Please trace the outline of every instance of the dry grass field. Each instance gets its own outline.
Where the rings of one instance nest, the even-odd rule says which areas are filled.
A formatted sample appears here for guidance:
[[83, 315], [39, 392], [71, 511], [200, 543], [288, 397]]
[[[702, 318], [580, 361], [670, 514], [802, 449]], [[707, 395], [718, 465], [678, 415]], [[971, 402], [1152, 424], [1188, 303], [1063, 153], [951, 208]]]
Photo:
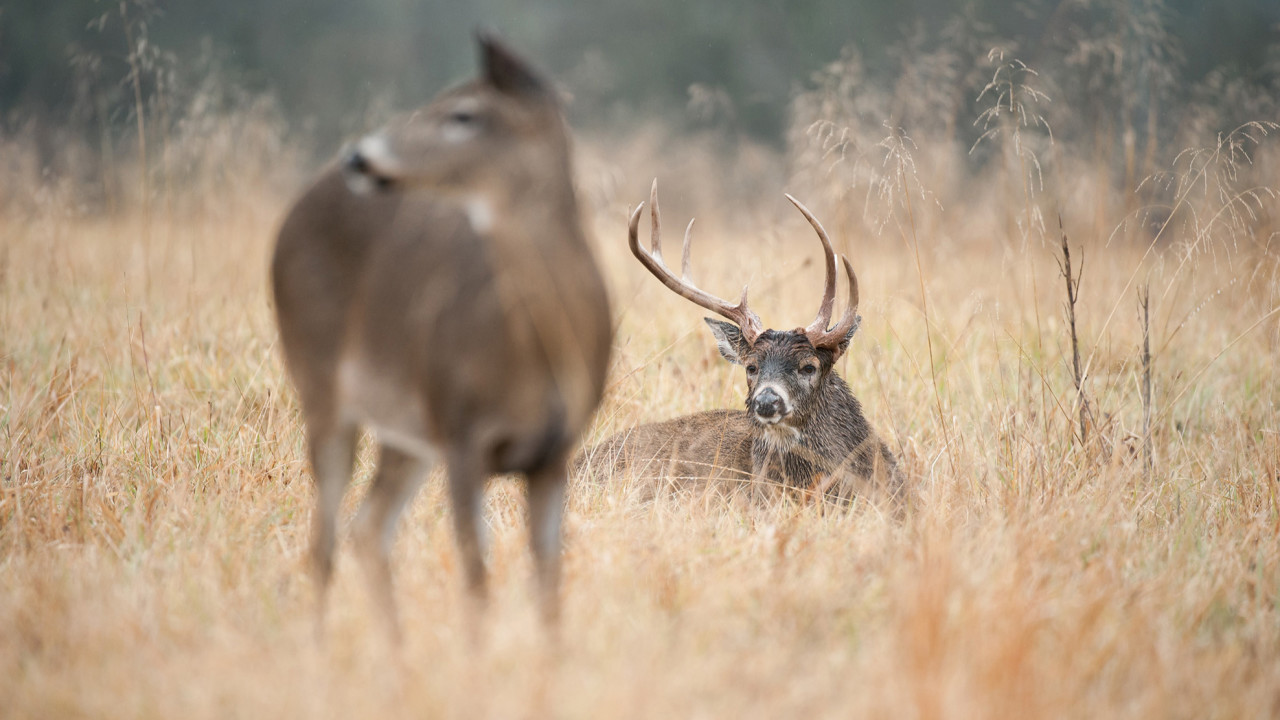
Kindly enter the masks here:
[[[860, 276], [864, 325], [839, 367], [906, 469], [914, 497], [902, 518], [868, 507], [816, 507], [785, 497], [760, 508], [670, 499], [641, 505], [621, 486], [574, 486], [566, 520], [563, 643], [546, 651], [533, 608], [520, 484], [495, 480], [488, 501], [493, 596], [482, 641], [471, 642], [444, 494], [437, 478], [424, 489], [400, 525], [394, 564], [407, 641], [401, 667], [391, 659], [349, 549], [342, 547], [325, 643], [316, 642], [306, 556], [312, 491], [295, 400], [280, 361], [265, 275], [275, 228], [298, 184], [271, 172], [206, 177], [199, 189], [106, 213], [83, 213], [59, 187], [42, 188], [0, 216], [0, 715], [13, 718], [510, 717], [1264, 718], [1280, 715], [1280, 253], [1274, 197], [1256, 188], [1280, 185], [1275, 137], [1259, 138], [1252, 163], [1230, 177], [1210, 152], [1170, 190], [1171, 221], [1158, 234], [1104, 203], [1093, 173], [1061, 163], [1048, 185], [1061, 195], [1079, 286], [1078, 327], [1088, 409], [1082, 443], [1054, 208], [1043, 232], [1017, 233], [1033, 197], [992, 177], [960, 187], [939, 163], [920, 162], [861, 198], [881, 211], [850, 211], [811, 179], [710, 208], [707, 193], [682, 195], [698, 178], [663, 185], [671, 229], [699, 214], [694, 266], [700, 285], [729, 296], [747, 279], [765, 323], [788, 328], [809, 321], [821, 290], [817, 242], [780, 194], [791, 189], [825, 218]], [[649, 176], [614, 168], [624, 190], [598, 189], [601, 152], [589, 153], [583, 174], [599, 256], [609, 279], [619, 330], [610, 389], [589, 442], [641, 421], [742, 403], [742, 372], [721, 361], [696, 309], [665, 291], [625, 251], [626, 205], [644, 199]], [[1139, 288], [1150, 285], [1151, 468], [1145, 467]], [[371, 456], [365, 448], [347, 504], [351, 510], [368, 480]]]

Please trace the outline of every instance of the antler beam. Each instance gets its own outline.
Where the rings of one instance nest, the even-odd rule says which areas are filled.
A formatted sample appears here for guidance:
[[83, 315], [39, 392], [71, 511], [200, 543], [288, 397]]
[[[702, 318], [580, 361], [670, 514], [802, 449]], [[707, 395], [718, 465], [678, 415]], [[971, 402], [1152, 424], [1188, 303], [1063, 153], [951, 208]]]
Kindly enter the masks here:
[[650, 204], [651, 224], [651, 249], [647, 252], [639, 246], [638, 227], [644, 204], [640, 204], [630, 216], [628, 242], [633, 255], [658, 279], [672, 291], [699, 306], [716, 313], [736, 324], [749, 344], [754, 342], [763, 331], [763, 325], [758, 315], [749, 309], [747, 302], [747, 287], [744, 286], [739, 302], [735, 305], [695, 287], [690, 278], [690, 258], [692, 219], [688, 225], [684, 237], [682, 253], [682, 278], [676, 278], [663, 261], [660, 244], [660, 216], [657, 193], [657, 181], [655, 178], [651, 190]]
[[848, 304], [840, 320], [834, 328], [828, 328], [834, 307], [834, 300], [836, 285], [836, 257], [828, 235], [820, 222], [805, 205], [789, 194], [784, 195], [802, 214], [814, 229], [823, 246], [825, 265], [825, 283], [824, 292], [816, 318], [804, 331], [813, 346], [832, 348], [843, 342], [845, 337], [858, 323], [859, 290], [856, 276], [847, 257], [842, 255], [841, 259], [849, 282]]

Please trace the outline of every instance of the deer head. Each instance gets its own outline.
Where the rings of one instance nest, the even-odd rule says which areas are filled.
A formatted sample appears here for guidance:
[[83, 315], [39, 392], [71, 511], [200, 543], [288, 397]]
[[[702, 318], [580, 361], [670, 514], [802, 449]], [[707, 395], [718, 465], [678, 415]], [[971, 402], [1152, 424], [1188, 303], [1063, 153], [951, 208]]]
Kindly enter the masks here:
[[840, 257], [849, 283], [847, 308], [834, 327], [830, 327], [836, 287], [836, 257], [827, 233], [815, 216], [800, 202], [790, 195], [785, 196], [799, 210], [814, 229], [823, 247], [825, 264], [825, 287], [816, 318], [807, 327], [784, 331], [764, 329], [760, 317], [748, 307], [746, 286], [735, 305], [697, 288], [690, 279], [691, 220], [684, 235], [681, 277], [677, 278], [666, 266], [660, 248], [660, 219], [656, 179], [650, 192], [651, 248], [646, 252], [638, 242], [638, 226], [643, 203], [632, 214], [629, 226], [629, 243], [631, 251], [648, 270], [672, 291], [699, 306], [717, 313], [730, 322], [706, 318], [722, 357], [745, 368], [748, 385], [746, 406], [752, 419], [766, 430], [794, 429], [808, 422], [811, 409], [821, 396], [835, 362], [846, 350], [861, 321], [857, 311], [859, 300], [857, 278], [847, 258]]
[[[435, 98], [430, 105], [393, 120], [387, 127], [358, 141], [344, 159], [343, 172], [349, 186], [358, 193], [397, 187], [428, 187], [442, 195], [465, 194], [469, 201], [480, 186], [490, 195], [506, 189], [533, 187], [533, 180], [544, 176], [549, 166], [558, 167], [568, 177], [571, 171], [564, 159], [569, 141], [554, 87], [492, 35], [477, 34], [482, 72], [478, 78]], [[511, 198], [485, 198], [499, 201]]]

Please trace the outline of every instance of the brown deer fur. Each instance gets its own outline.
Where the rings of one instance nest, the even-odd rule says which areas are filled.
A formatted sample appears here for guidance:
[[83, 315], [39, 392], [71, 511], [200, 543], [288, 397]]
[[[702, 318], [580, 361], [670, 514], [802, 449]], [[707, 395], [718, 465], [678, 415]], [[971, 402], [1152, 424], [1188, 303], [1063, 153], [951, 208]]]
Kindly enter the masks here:
[[[732, 323], [706, 318], [723, 357], [747, 370], [747, 410], [715, 410], [644, 425], [621, 432], [582, 454], [576, 463], [596, 476], [622, 476], [638, 484], [649, 496], [663, 488], [680, 490], [707, 486], [721, 490], [787, 488], [846, 501], [857, 495], [900, 497], [903, 481], [892, 452], [870, 427], [845, 381], [834, 370], [834, 363], [843, 354], [860, 323], [856, 278], [846, 258], [843, 262], [850, 282], [849, 306], [837, 327], [828, 329], [834, 294], [835, 255], [821, 225], [801, 204], [788, 196], [815, 228], [826, 252], [827, 289], [816, 321], [808, 327], [788, 331], [762, 330], [759, 320], [747, 307], [745, 289], [741, 302], [732, 306], [691, 286], [686, 259], [682, 279], [676, 279], [663, 265], [657, 236], [659, 223], [655, 185], [650, 204], [654, 229], [653, 250], [645, 254], [636, 238], [640, 209], [632, 216], [629, 238], [633, 252], [662, 282], [692, 301], [733, 319]], [[688, 258], [689, 237], [686, 233], [684, 258]]]
[[612, 334], [605, 287], [586, 242], [573, 189], [570, 141], [554, 90], [523, 62], [492, 38], [480, 37], [482, 76], [440, 95], [431, 104], [361, 140], [340, 167], [329, 168], [296, 203], [282, 225], [272, 267], [272, 281], [285, 361], [299, 395], [317, 488], [312, 557], [322, 601], [331, 574], [337, 512], [351, 469], [358, 428], [371, 429], [379, 449], [378, 472], [354, 522], [355, 543], [377, 602], [397, 634], [387, 554], [397, 517], [435, 461], [445, 461], [457, 540], [469, 589], [478, 597], [484, 596], [485, 575], [479, 531], [480, 497], [489, 474], [521, 473], [528, 479], [531, 538], [545, 617], [555, 620], [559, 571], [559, 529], [568, 454], [590, 419], [602, 393]]

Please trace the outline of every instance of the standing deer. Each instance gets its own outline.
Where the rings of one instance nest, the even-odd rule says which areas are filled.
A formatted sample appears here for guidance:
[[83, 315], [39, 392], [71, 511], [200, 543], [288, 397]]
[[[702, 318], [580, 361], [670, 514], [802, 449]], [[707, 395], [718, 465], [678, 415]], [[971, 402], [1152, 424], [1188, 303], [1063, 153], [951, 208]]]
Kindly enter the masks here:
[[759, 317], [748, 307], [746, 287], [735, 305], [696, 288], [689, 278], [692, 221], [684, 236], [681, 279], [674, 276], [663, 261], [660, 245], [660, 221], [655, 180], [651, 194], [651, 250], [647, 252], [638, 244], [638, 226], [644, 203], [631, 214], [628, 245], [637, 259], [659, 280], [678, 295], [731, 321], [705, 319], [725, 360], [745, 367], [748, 389], [745, 411], [714, 410], [641, 426], [615, 435], [581, 456], [578, 465], [589, 465], [593, 473], [621, 473], [644, 482], [649, 491], [664, 483], [676, 487], [713, 480], [722, 486], [744, 483], [787, 487], [819, 496], [849, 500], [856, 493], [879, 489], [896, 499], [901, 494], [902, 478], [893, 454], [870, 427], [848, 385], [833, 371], [834, 362], [845, 352], [862, 319], [857, 313], [859, 297], [856, 276], [847, 258], [841, 258], [849, 282], [848, 305], [835, 327], [830, 327], [836, 287], [836, 257], [826, 231], [812, 213], [794, 197], [786, 196], [814, 228], [824, 249], [826, 281], [817, 317], [809, 326], [787, 331], [765, 330]]
[[481, 499], [488, 475], [520, 473], [527, 479], [529, 528], [543, 616], [550, 625], [557, 620], [561, 515], [568, 454], [593, 414], [602, 394], [612, 335], [606, 290], [585, 238], [573, 185], [570, 139], [554, 88], [500, 42], [480, 35], [481, 77], [442, 93], [428, 105], [359, 141], [340, 166], [327, 170], [293, 207], [280, 229], [272, 267], [272, 282], [284, 356], [299, 396], [318, 494], [311, 554], [320, 597], [321, 621], [334, 560], [336, 515], [353, 467], [353, 452], [361, 425], [377, 436], [378, 471], [353, 523], [356, 550], [393, 639], [399, 637], [388, 555], [397, 518], [437, 459], [445, 461], [456, 540], [470, 595], [483, 601], [486, 583], [480, 533]]

